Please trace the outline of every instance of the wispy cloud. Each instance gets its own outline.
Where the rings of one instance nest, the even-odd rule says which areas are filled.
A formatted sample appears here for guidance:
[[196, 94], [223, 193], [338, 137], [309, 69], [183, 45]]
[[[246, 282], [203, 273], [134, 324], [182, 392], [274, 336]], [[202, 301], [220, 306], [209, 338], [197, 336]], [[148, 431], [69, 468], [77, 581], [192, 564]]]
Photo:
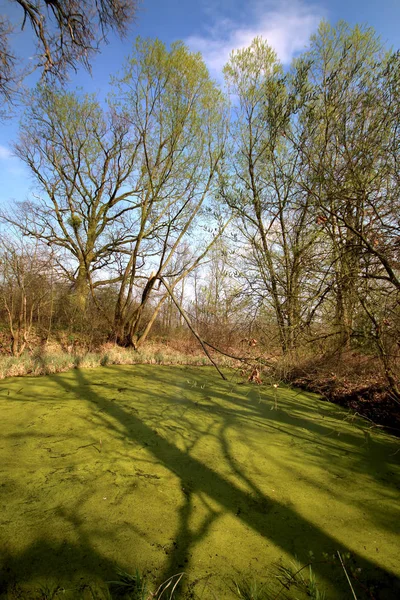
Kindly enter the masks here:
[[9, 148], [3, 145], [0, 145], [0, 160], [9, 160], [13, 158], [13, 155]]
[[267, 1], [259, 1], [255, 1], [246, 3], [246, 23], [242, 24], [235, 19], [227, 18], [214, 13], [214, 22], [204, 35], [194, 35], [187, 38], [186, 42], [192, 50], [200, 51], [214, 76], [220, 76], [223, 67], [226, 63], [232, 50], [248, 46], [256, 36], [262, 36], [277, 53], [279, 58], [284, 64], [288, 64], [294, 56], [306, 46], [312, 33], [316, 31], [319, 23], [325, 16], [323, 8], [298, 0], [289, 0], [282, 2], [276, 0], [272, 3]]
[[[10, 148], [3, 144], [0, 144], [0, 160], [2, 163], [1, 167], [3, 172], [6, 173], [10, 181], [13, 180], [13, 185], [15, 185], [15, 180], [19, 180], [18, 182], [19, 184], [22, 176], [26, 178], [28, 174], [26, 168], [19, 158], [14, 154]], [[4, 184], [1, 191], [4, 192]]]

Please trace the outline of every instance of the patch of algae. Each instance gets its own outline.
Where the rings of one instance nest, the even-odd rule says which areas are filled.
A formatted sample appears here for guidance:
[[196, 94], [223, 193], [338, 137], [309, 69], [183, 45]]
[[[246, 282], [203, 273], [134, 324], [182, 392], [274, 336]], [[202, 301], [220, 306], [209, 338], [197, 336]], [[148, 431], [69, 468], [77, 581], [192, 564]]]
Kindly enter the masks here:
[[63, 598], [85, 597], [84, 584], [91, 583], [90, 597], [101, 597], [101, 583], [114, 578], [118, 568], [134, 574], [136, 568], [147, 571], [158, 584], [172, 574], [184, 571], [186, 580], [179, 597], [231, 599], [230, 581], [243, 577], [265, 581], [276, 593], [281, 588], [276, 576], [276, 564], [288, 564], [295, 559], [305, 565], [313, 552], [316, 578], [331, 600], [351, 597], [344, 572], [334, 554], [351, 552], [357, 580], [352, 581], [359, 599], [369, 597], [367, 588], [374, 590], [375, 598], [400, 598], [399, 506], [400, 456], [398, 440], [369, 429], [366, 423], [348, 420], [346, 412], [311, 395], [284, 388], [257, 387], [219, 380], [212, 369], [139, 365], [73, 371], [40, 378], [7, 379], [0, 383], [0, 553], [1, 559], [0, 598], [31, 598], [42, 585], [59, 585], [66, 589]]

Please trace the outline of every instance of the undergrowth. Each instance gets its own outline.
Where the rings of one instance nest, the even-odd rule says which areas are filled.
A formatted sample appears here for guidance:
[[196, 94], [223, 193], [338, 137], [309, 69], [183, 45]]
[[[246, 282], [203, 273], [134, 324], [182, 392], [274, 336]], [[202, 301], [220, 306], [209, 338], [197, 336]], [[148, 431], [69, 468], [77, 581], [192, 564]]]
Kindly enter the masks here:
[[[72, 592], [74, 600], [83, 600], [90, 598], [97, 600], [175, 600], [181, 591], [181, 582], [186, 573], [177, 573], [166, 580], [152, 590], [148, 580], [148, 574], [137, 569], [134, 574], [118, 569], [114, 580], [106, 582], [103, 586], [82, 583], [79, 587], [67, 589], [58, 585], [53, 585], [45, 583], [33, 590], [27, 591], [14, 586], [12, 591], [13, 595], [0, 596], [0, 600], [15, 600], [55, 600], [65, 597], [72, 597], [67, 593]], [[232, 600], [299, 600], [299, 593], [301, 598], [307, 598], [311, 600], [329, 600], [313, 569], [315, 558], [310, 550], [310, 563], [302, 564], [296, 560], [282, 564], [277, 564], [263, 581], [255, 576], [234, 578], [226, 586]], [[353, 599], [358, 600], [348, 573], [352, 574], [351, 579], [360, 583], [358, 575], [362, 570], [352, 565], [352, 556], [348, 553], [342, 557], [338, 552], [331, 557], [324, 553], [324, 560], [316, 562], [335, 564], [339, 571], [344, 571], [349, 583], [349, 591]], [[372, 589], [362, 585], [368, 596], [373, 600], [375, 596]], [[182, 592], [178, 598], [193, 598], [192, 592]], [[216, 598], [211, 584], [209, 591], [212, 598]]]
[[[46, 375], [68, 371], [74, 368], [95, 368], [100, 366], [146, 364], [204, 366], [210, 364], [208, 358], [202, 354], [189, 354], [151, 344], [137, 350], [116, 347], [107, 347], [96, 352], [78, 352], [74, 354], [61, 351], [44, 351], [40, 349], [32, 353], [27, 352], [18, 357], [0, 355], [0, 379], [30, 375], [35, 376]], [[221, 357], [219, 364], [223, 367], [232, 367], [235, 362], [227, 357]]]
[[[339, 360], [334, 358], [320, 362], [302, 357], [284, 357], [275, 355], [265, 358], [248, 355], [244, 361], [235, 360], [232, 356], [242, 353], [236, 349], [234, 355], [213, 353], [213, 357], [220, 368], [234, 368], [244, 377], [256, 383], [262, 383], [276, 387], [276, 382], [283, 382], [319, 394], [325, 399], [340, 405], [367, 419], [379, 427], [384, 427], [394, 435], [400, 435], [400, 423], [399, 400], [393, 396], [380, 369], [377, 368], [375, 359], [371, 365], [372, 358], [348, 353]], [[133, 365], [138, 364], [204, 366], [211, 364], [200, 348], [192, 344], [182, 344], [178, 348], [172, 339], [171, 344], [155, 341], [148, 342], [137, 350], [130, 348], [122, 348], [113, 344], [107, 344], [95, 351], [91, 351], [76, 347], [72, 353], [63, 350], [64, 346], [54, 343], [44, 347], [40, 346], [18, 357], [0, 354], [0, 380], [10, 377], [51, 375], [77, 368], [87, 369], [112, 365]]]

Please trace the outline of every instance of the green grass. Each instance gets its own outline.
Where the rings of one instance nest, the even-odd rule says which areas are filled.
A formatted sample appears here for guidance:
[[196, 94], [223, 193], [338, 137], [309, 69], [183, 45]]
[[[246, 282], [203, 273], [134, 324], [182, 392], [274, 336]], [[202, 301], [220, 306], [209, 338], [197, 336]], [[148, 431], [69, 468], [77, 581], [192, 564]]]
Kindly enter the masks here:
[[129, 597], [130, 600], [148, 600], [149, 595], [147, 585], [146, 578], [142, 576], [142, 575], [138, 569], [136, 569], [135, 575], [122, 571], [117, 572], [118, 579], [108, 582], [109, 589], [111, 594], [118, 597]]
[[[314, 396], [282, 387], [276, 388], [222, 380], [209, 368], [138, 365], [77, 369], [40, 378], [31, 377], [6, 379], [0, 382], [0, 554], [3, 563], [0, 573], [0, 598], [36, 598], [31, 590], [62, 588], [63, 592], [54, 598], [105, 598], [104, 582], [116, 580], [116, 572], [144, 573], [150, 592], [174, 574], [185, 572], [173, 598], [235, 599], [231, 581], [257, 582], [258, 590], [268, 589], [268, 600], [311, 597], [304, 585], [284, 587], [277, 575], [277, 565], [288, 565], [296, 558], [301, 565], [309, 564], [312, 553], [312, 571], [305, 569], [304, 576], [325, 600], [352, 598], [348, 582], [336, 555], [350, 556], [346, 569], [358, 598], [399, 598], [400, 559], [398, 549], [400, 460], [399, 440], [369, 429], [365, 422], [346, 420], [346, 413]], [[169, 598], [170, 589], [161, 597]]]

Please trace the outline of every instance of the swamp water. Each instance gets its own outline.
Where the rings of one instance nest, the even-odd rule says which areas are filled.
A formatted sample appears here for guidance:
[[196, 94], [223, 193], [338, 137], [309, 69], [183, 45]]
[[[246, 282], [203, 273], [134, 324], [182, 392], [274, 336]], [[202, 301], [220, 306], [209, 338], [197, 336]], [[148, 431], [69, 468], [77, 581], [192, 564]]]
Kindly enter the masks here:
[[[400, 597], [400, 550], [399, 537], [400, 440], [370, 428], [367, 422], [351, 419], [348, 413], [314, 395], [291, 389], [252, 385], [235, 380], [223, 382], [212, 369], [139, 365], [73, 371], [39, 378], [14, 378], [0, 381], [0, 598], [108, 598], [104, 582], [118, 578], [117, 570], [147, 572], [151, 590], [174, 573], [185, 572], [178, 598], [234, 599], [235, 580], [264, 584], [265, 598], [305, 598], [308, 590], [297, 587], [283, 588], [278, 577], [281, 568], [294, 570], [310, 562], [321, 593], [325, 591], [327, 600], [352, 598], [345, 568], [359, 600], [366, 598], [388, 599]], [[340, 565], [338, 551], [346, 567]]]

